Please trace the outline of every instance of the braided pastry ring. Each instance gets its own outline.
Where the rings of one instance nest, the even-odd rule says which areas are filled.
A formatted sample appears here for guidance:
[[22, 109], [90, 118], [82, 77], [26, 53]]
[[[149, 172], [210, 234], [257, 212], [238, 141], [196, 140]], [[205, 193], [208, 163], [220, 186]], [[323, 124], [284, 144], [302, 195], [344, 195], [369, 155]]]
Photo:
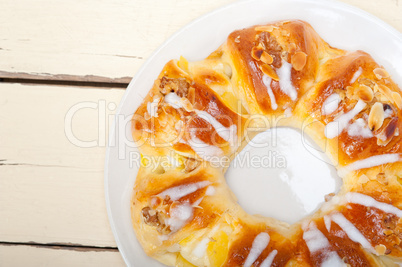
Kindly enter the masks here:
[[[147, 254], [169, 266], [334, 266], [347, 264], [354, 266], [388, 265], [401, 258], [402, 216], [401, 190], [400, 123], [402, 100], [400, 90], [386, 71], [363, 51], [349, 52], [331, 47], [321, 39], [308, 23], [296, 20], [279, 22], [236, 31], [229, 36], [225, 44], [203, 61], [190, 63], [183, 58], [168, 62], [134, 116], [132, 122], [133, 135], [143, 156], [142, 165], [137, 176], [131, 205], [133, 224], [137, 237]], [[311, 136], [319, 146], [323, 147], [337, 168], [344, 182], [340, 192], [329, 200], [314, 214], [292, 226], [274, 219], [250, 215], [241, 208], [225, 182], [224, 173], [230, 161], [251, 137], [248, 128], [264, 130], [274, 126], [288, 126], [297, 128]]]

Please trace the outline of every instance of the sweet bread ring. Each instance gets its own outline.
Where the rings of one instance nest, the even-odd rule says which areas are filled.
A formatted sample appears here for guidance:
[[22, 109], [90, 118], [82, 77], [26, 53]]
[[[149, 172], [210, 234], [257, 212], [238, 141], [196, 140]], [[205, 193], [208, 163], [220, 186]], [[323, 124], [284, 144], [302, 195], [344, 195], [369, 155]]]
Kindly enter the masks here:
[[[296, 20], [277, 22], [236, 31], [230, 34], [226, 42], [206, 59], [198, 62], [188, 62], [183, 58], [168, 62], [132, 119], [132, 132], [142, 154], [141, 166], [135, 184], [131, 207], [133, 224], [137, 237], [147, 254], [165, 264], [172, 266], [341, 266], [391, 266], [402, 260], [402, 207], [401, 180], [402, 174], [400, 124], [402, 101], [401, 92], [384, 68], [380, 66], [366, 53], [361, 51], [351, 52], [333, 48], [323, 41], [308, 23]], [[224, 173], [230, 161], [253, 136], [248, 130], [257, 128], [262, 131], [275, 126], [288, 126], [298, 128], [310, 135], [319, 146], [325, 149], [343, 180], [341, 191], [326, 201], [316, 213], [292, 225], [277, 220], [248, 214], [236, 203], [236, 199], [225, 182]]]

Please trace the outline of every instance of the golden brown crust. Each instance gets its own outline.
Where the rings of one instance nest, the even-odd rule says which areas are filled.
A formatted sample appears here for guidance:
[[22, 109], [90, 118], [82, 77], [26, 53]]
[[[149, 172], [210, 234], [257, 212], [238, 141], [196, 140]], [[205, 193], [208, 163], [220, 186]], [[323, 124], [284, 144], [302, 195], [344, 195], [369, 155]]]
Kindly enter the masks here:
[[[296, 20], [256, 26], [233, 32], [222, 46], [203, 61], [187, 62], [184, 58], [168, 62], [134, 116], [132, 122], [133, 135], [143, 156], [135, 184], [131, 207], [135, 232], [146, 253], [166, 264], [180, 266], [257, 266], [271, 262], [273, 266], [319, 266], [323, 264], [348, 264], [352, 266], [385, 266], [391, 260], [402, 260], [402, 209], [402, 181], [401, 142], [400, 138], [402, 98], [400, 90], [385, 70], [363, 51], [349, 52], [331, 47], [323, 41], [308, 23]], [[283, 125], [300, 128], [312, 137], [326, 152], [344, 180], [344, 184], [338, 195], [329, 197], [321, 209], [310, 217], [291, 226], [274, 219], [251, 216], [241, 209], [225, 182], [224, 173], [234, 155], [253, 135], [250, 130], [260, 130]]]

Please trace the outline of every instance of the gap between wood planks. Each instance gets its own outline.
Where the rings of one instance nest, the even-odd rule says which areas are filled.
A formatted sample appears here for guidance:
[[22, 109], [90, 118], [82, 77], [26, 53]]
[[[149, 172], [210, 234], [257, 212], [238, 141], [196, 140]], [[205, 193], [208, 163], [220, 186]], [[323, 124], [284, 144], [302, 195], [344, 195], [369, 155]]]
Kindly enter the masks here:
[[97, 252], [103, 252], [108, 251], [115, 252], [119, 251], [117, 247], [113, 247], [105, 246], [107, 247], [93, 246], [89, 246], [77, 244], [69, 243], [47, 243], [25, 242], [4, 242], [0, 241], [0, 246], [28, 246], [40, 248], [53, 249], [57, 249], [70, 250], [84, 252], [94, 251]]
[[88, 87], [98, 87], [103, 89], [110, 88], [125, 89], [128, 85], [131, 80], [131, 77], [111, 78], [93, 75], [89, 75], [81, 76], [61, 74], [53, 75], [45, 73], [38, 73], [10, 72], [0, 71], [0, 82], [15, 83], [29, 84], [48, 85], [63, 85], [67, 86]]

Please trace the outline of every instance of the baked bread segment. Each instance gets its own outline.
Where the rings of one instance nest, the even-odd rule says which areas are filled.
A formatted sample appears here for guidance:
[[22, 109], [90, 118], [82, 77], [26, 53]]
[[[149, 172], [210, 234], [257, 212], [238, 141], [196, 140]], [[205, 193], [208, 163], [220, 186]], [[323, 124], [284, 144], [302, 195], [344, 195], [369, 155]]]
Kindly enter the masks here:
[[[383, 67], [376, 63], [372, 57], [363, 51], [350, 52], [330, 47], [307, 22], [297, 20], [258, 25], [231, 33], [225, 43], [204, 60], [192, 63], [182, 58], [167, 63], [132, 119], [132, 133], [142, 155], [141, 166], [135, 182], [131, 207], [134, 231], [147, 254], [170, 266], [324, 266], [393, 266], [394, 262], [402, 263], [402, 179], [401, 142], [400, 138], [402, 98], [400, 90]], [[343, 186], [337, 194], [327, 196], [325, 202], [317, 212], [292, 225], [270, 218], [247, 214], [236, 202], [236, 198], [226, 184], [224, 174], [234, 156], [257, 132], [280, 126], [294, 127], [309, 135], [329, 157], [343, 180]]]
[[247, 109], [253, 114], [281, 113], [287, 109], [291, 111], [301, 96], [311, 88], [318, 74], [320, 59], [326, 57], [328, 53], [336, 54], [344, 52], [329, 47], [307, 23], [300, 21], [284, 21], [236, 31], [230, 34], [226, 43], [223, 48], [223, 58], [230, 62], [233, 70], [232, 81], [238, 91], [238, 97], [245, 100]]

